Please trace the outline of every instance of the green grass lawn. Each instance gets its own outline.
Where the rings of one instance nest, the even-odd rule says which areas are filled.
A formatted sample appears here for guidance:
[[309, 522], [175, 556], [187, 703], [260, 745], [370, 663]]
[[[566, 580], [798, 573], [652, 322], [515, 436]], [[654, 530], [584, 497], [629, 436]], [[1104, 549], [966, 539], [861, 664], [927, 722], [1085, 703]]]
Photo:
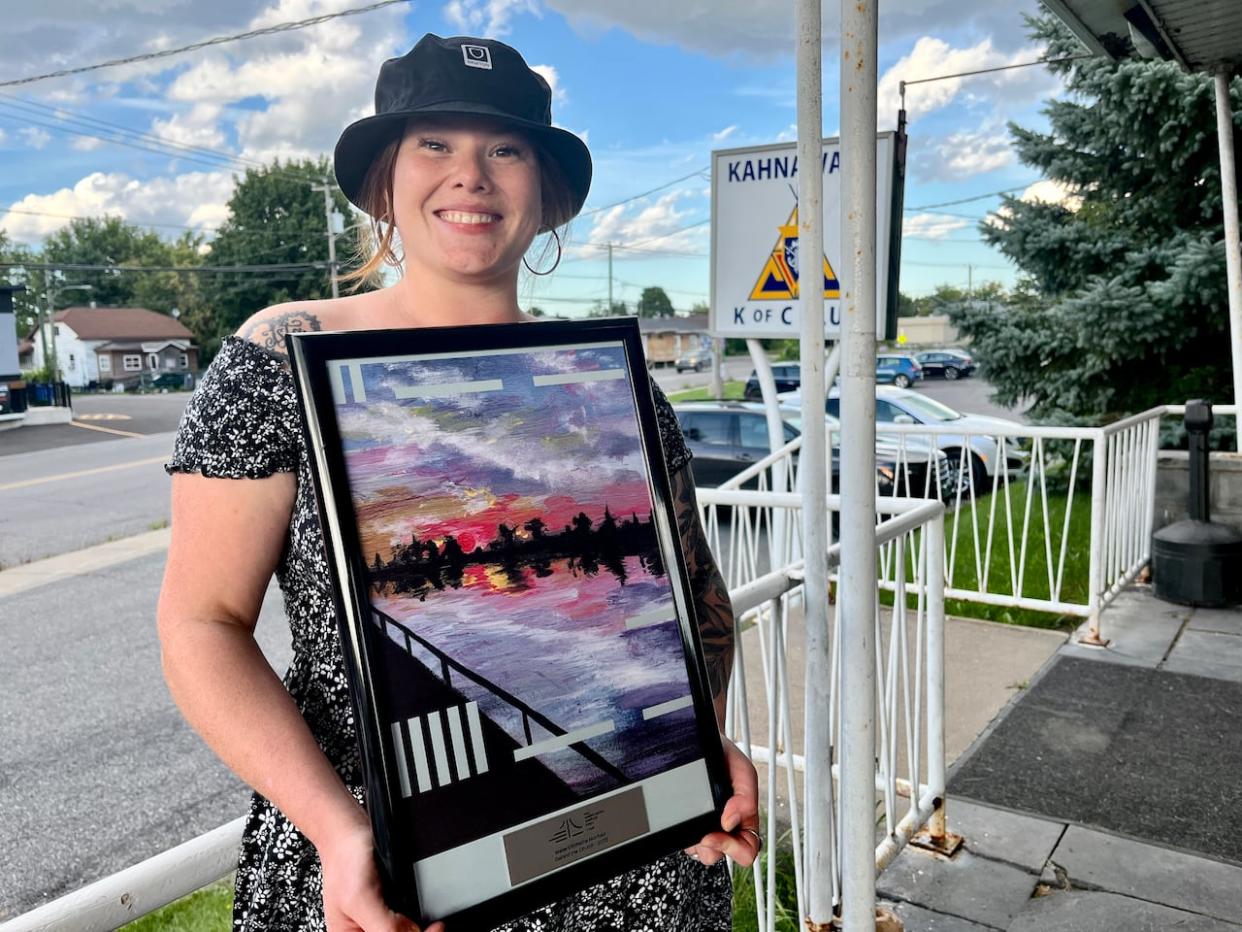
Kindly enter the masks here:
[[[709, 386], [672, 393], [668, 397], [671, 402], [679, 402], [712, 400]], [[730, 380], [724, 382], [722, 386], [723, 393], [721, 397], [726, 400], [744, 400], [744, 394], [745, 382], [740, 380]]]
[[[789, 837], [784, 837], [774, 849], [776, 861], [777, 914], [775, 926], [777, 932], [802, 932], [802, 925], [799, 919], [796, 896], [794, 864], [792, 849], [789, 845]], [[733, 914], [733, 932], [760, 932], [757, 919], [754, 874], [750, 869], [737, 869], [734, 873]], [[761, 855], [761, 867], [766, 884], [768, 858], [773, 857], [773, 850], [768, 850]]]
[[168, 905], [138, 920], [121, 927], [128, 932], [230, 932], [232, 925], [231, 916], [233, 893], [233, 880], [230, 876]]
[[[967, 500], [945, 517], [946, 555], [953, 554], [953, 588], [977, 590], [985, 552], [980, 552], [977, 564], [974, 526], [977, 521], [980, 551], [986, 548], [989, 519], [993, 521], [991, 554], [986, 570], [989, 592], [1009, 594], [1013, 591], [1011, 570], [1020, 560], [1027, 489], [1025, 481], [1010, 481], [1008, 514], [1003, 487], [996, 493], [978, 497], [973, 510]], [[1090, 546], [1090, 497], [1081, 489], [1075, 492], [1070, 516], [1060, 600], [1081, 603], [1087, 600]], [[946, 599], [946, 614], [1042, 628], [1072, 629], [1081, 619], [1053, 613], [991, 605], [966, 600]], [[1026, 544], [1026, 562], [1020, 593], [1029, 598], [1049, 598], [1049, 589], [1042, 499], [1037, 485], [1035, 489]], [[1054, 575], [1058, 564], [1068, 498], [1065, 492], [1048, 492], [1048, 526], [1051, 530], [1052, 564]], [[882, 603], [892, 605], [892, 594], [884, 593]], [[1011, 558], [1008, 535], [1013, 527], [1013, 553]], [[956, 532], [956, 550], [952, 549]], [[906, 575], [912, 578], [912, 567]]]

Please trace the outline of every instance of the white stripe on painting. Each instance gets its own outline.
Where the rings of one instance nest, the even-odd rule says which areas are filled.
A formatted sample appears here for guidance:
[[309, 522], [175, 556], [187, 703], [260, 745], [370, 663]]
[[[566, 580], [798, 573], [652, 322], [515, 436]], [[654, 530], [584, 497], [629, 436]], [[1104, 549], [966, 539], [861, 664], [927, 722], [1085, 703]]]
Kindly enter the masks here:
[[453, 764], [459, 780], [468, 778], [470, 774], [468, 757], [466, 749], [462, 724], [460, 706], [444, 710], [448, 721], [453, 751]]
[[439, 711], [430, 713], [427, 717], [436, 769], [437, 783], [442, 788], [452, 782], [452, 777], [450, 772], [440, 715]]
[[407, 720], [410, 733], [415, 766], [415, 770], [419, 793], [425, 793], [432, 789], [429, 766], [422, 729], [421, 717], [412, 717]]
[[536, 387], [606, 381], [625, 379], [625, 369], [610, 369], [608, 370], [597, 370], [569, 373], [538, 375], [533, 376], [533, 382]]
[[328, 372], [332, 395], [334, 403], [338, 405], [342, 405], [346, 403], [343, 381], [341, 375], [343, 367], [339, 364], [333, 363], [328, 366]]
[[395, 748], [401, 792], [403, 798], [411, 796], [412, 791], [410, 786], [405, 747], [400, 721], [394, 721], [391, 725], [393, 740]]
[[367, 399], [362, 374], [361, 365], [358, 363], [350, 363], [349, 368], [352, 394], [354, 403], [365, 403]]
[[469, 702], [465, 706], [474, 758], [474, 767], [476, 775], [488, 772], [488, 764], [485, 750], [478, 705], [474, 702]]
[[673, 604], [667, 604], [630, 617], [625, 620], [625, 626], [627, 630], [631, 630], [665, 622], [675, 620], [675, 610]]
[[615, 726], [612, 720], [607, 720], [569, 732], [564, 735], [557, 736], [514, 750], [514, 758], [516, 762], [541, 754], [557, 751], [579, 742], [612, 732]]
[[499, 379], [491, 379], [434, 384], [404, 385], [394, 385], [393, 390], [396, 398], [400, 399], [440, 397], [503, 390], [503, 381]]
[[690, 694], [682, 697], [642, 709], [643, 720], [650, 720], [657, 717], [691, 707], [693, 703], [693, 698]]

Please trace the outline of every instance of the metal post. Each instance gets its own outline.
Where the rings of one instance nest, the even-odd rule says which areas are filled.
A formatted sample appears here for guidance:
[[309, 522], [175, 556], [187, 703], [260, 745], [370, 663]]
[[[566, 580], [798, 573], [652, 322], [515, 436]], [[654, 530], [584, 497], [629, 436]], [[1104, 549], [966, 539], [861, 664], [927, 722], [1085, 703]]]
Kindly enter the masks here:
[[[1233, 120], [1229, 96], [1230, 75], [1227, 69], [1222, 69], [1215, 74], [1215, 90], [1221, 172], [1221, 182], [1226, 254], [1231, 346], [1235, 405], [1242, 406], [1242, 256], [1239, 231], [1238, 194], [1235, 165]], [[1238, 432], [1238, 449], [1242, 451], [1242, 432]]]
[[[928, 832], [934, 843], [943, 845], [947, 836], [945, 790], [946, 776], [945, 723], [944, 692], [945, 688], [944, 613], [945, 568], [944, 555], [944, 515], [942, 511], [934, 521], [928, 523], [923, 530], [927, 617], [927, 639], [928, 785], [943, 800], [929, 819]], [[918, 792], [916, 787], [913, 796], [917, 803]]]
[[[50, 381], [54, 383], [59, 379], [55, 327], [55, 317], [54, 298], [56, 290], [53, 284], [49, 284], [46, 293], [46, 320], [43, 338], [44, 365], [50, 373]], [[51, 331], [50, 338], [51, 347], [49, 355], [49, 330]]]
[[725, 338], [713, 337], [711, 342], [712, 352], [711, 397], [718, 399], [723, 397], [723, 357], [725, 346]]
[[322, 191], [324, 198], [325, 216], [327, 229], [329, 260], [329, 273], [332, 297], [336, 300], [339, 296], [335, 242], [336, 234], [333, 227], [332, 211], [333, 209], [332, 186], [326, 178], [323, 185], [310, 185], [314, 191]]
[[1088, 606], [1088, 631], [1078, 642], [1087, 646], [1106, 646], [1108, 641], [1101, 638], [1099, 620], [1104, 560], [1103, 550], [1105, 533], [1105, 518], [1107, 495], [1106, 466], [1108, 437], [1099, 429], [1093, 442], [1092, 451], [1092, 476], [1090, 490], [1091, 497]]
[[822, 13], [820, 0], [798, 0], [796, 11], [796, 51], [798, 195], [798, 282], [801, 320], [800, 351], [803, 447], [799, 466], [806, 573], [804, 607], [806, 658], [806, 693], [805, 697], [807, 825], [804, 875], [807, 885], [805, 926], [812, 931], [829, 928], [833, 915], [833, 836], [830, 697], [831, 670], [827, 566], [828, 528], [824, 378], [823, 222], [822, 127]]
[[876, 242], [877, 0], [843, 0], [841, 5], [840, 116], [841, 127], [842, 263], [850, 272], [842, 300], [841, 480], [841, 589], [838, 608], [841, 617], [842, 701], [841, 803], [842, 812], [842, 911], [844, 932], [875, 930], [875, 789], [876, 647], [874, 636], [877, 565], [875, 534], [875, 476]]
[[[784, 429], [778, 406], [776, 387], [771, 365], [759, 339], [747, 338], [747, 345], [764, 400], [770, 452], [774, 452], [784, 446]], [[770, 568], [775, 569], [786, 565], [790, 555], [785, 551], [788, 536], [785, 509], [774, 508], [769, 526], [769, 550]], [[788, 477], [783, 463], [777, 462], [771, 466], [771, 492], [784, 492], [788, 490]]]

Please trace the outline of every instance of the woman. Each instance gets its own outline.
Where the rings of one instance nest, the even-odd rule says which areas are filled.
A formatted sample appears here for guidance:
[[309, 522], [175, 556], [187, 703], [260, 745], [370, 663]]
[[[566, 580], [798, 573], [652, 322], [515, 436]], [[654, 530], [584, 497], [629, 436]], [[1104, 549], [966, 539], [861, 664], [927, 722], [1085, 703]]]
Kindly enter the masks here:
[[[550, 88], [512, 49], [495, 41], [425, 37], [406, 56], [384, 63], [376, 89], [376, 115], [347, 127], [336, 150], [336, 172], [343, 192], [376, 221], [379, 249], [363, 274], [388, 261], [403, 273], [391, 288], [336, 299], [275, 306], [259, 312], [225, 343], [186, 410], [173, 455], [173, 534], [158, 615], [165, 673], [171, 692], [187, 718], [225, 762], [256, 791], [242, 843], [234, 903], [234, 927], [247, 930], [365, 929], [369, 932], [417, 928], [382, 901], [323, 545], [282, 337], [292, 330], [374, 329], [512, 322], [525, 319], [517, 304], [518, 269], [537, 232], [553, 231], [579, 211], [590, 187], [590, 157], [580, 139], [550, 125]], [[563, 929], [724, 930], [730, 928], [730, 892], [723, 854], [749, 865], [758, 853], [756, 778], [748, 760], [724, 741], [735, 792], [724, 811], [722, 828], [685, 854], [678, 853], [509, 924], [512, 931]], [[698, 521], [687, 453], [667, 402], [657, 390], [662, 432], [719, 713], [732, 659], [732, 613]], [[280, 581], [293, 635], [294, 659], [282, 685], [252, 638], [254, 624], [272, 572]]]

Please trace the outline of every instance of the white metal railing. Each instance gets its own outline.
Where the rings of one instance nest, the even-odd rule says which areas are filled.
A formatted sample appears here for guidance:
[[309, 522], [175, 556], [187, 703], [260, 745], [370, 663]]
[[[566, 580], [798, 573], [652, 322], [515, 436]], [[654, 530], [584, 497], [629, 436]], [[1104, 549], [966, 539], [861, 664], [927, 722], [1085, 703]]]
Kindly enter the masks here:
[[[946, 598], [1087, 618], [1086, 643], [1106, 643], [1100, 633], [1100, 612], [1148, 565], [1154, 516], [1156, 470], [1161, 417], [1183, 414], [1184, 405], [1160, 406], [1103, 427], [1053, 427], [999, 423], [984, 430], [963, 430], [949, 422], [937, 425], [883, 423], [876, 432], [896, 475], [895, 484], [903, 493], [942, 498], [947, 506], [944, 549]], [[730, 586], [742, 584], [784, 558], [793, 559], [802, 553], [799, 523], [772, 506], [754, 507], [730, 524], [708, 510], [704, 522]], [[797, 488], [797, 456], [802, 442], [797, 438], [720, 487], [723, 491], [749, 484], [761, 491], [779, 486], [782, 471], [789, 488]], [[1234, 406], [1213, 406], [1214, 415], [1233, 415]], [[941, 449], [948, 457], [928, 456], [928, 447]]]
[[[879, 573], [874, 628], [877, 646], [876, 748], [875, 799], [843, 800], [837, 790], [839, 750], [832, 751], [832, 785], [820, 788], [832, 796], [831, 886], [834, 903], [841, 904], [844, 859], [871, 855], [846, 849], [841, 832], [843, 805], [867, 806], [867, 821], [876, 822], [881, 840], [874, 850], [874, 869], [881, 872], [920, 828], [927, 826], [933, 836], [944, 836], [944, 652], [943, 505], [938, 501], [880, 498], [877, 505], [886, 517], [876, 528]], [[801, 725], [791, 713], [805, 687], [796, 674], [801, 662], [799, 629], [791, 621], [802, 586], [804, 564], [799, 561], [730, 586], [737, 623], [735, 664], [727, 708], [726, 730], [765, 772], [766, 837], [776, 839], [780, 832], [780, 796], [787, 807], [794, 859], [795, 894], [800, 915], [806, 915], [804, 841], [807, 831], [799, 784], [807, 759]], [[787, 526], [796, 527], [801, 498], [795, 493], [703, 489], [698, 496], [705, 527], [711, 529], [730, 569], [745, 577], [760, 560], [734, 556], [728, 549], [757, 541], [756, 529], [782, 523], [775, 518], [783, 511]], [[771, 856], [754, 874], [759, 929], [773, 931], [780, 909], [776, 896], [776, 860]], [[829, 698], [833, 748], [839, 749], [841, 737], [841, 666], [839, 613], [834, 613]], [[830, 566], [838, 562], [840, 543], [829, 549]], [[890, 593], [891, 607], [881, 608], [880, 590]], [[829, 509], [837, 512], [841, 499], [829, 496]]]

